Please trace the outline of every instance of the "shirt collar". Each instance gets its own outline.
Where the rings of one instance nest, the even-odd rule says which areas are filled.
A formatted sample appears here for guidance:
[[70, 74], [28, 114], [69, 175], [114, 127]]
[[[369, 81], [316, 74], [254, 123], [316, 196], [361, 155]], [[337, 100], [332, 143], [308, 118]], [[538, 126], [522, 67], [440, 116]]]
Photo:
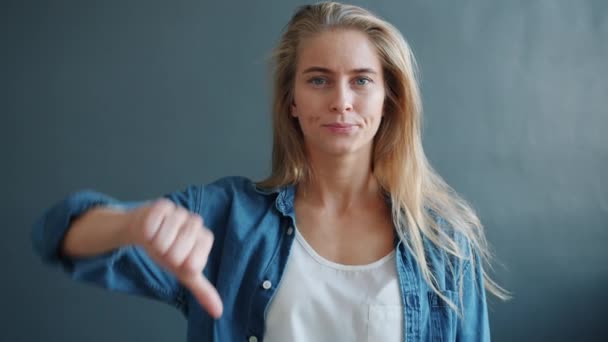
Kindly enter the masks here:
[[295, 197], [296, 185], [292, 184], [268, 189], [260, 187], [254, 184], [255, 191], [263, 195], [269, 196], [273, 195], [277, 195], [275, 201], [275, 205], [277, 209], [284, 215], [288, 216], [292, 216], [294, 212], [294, 201]]

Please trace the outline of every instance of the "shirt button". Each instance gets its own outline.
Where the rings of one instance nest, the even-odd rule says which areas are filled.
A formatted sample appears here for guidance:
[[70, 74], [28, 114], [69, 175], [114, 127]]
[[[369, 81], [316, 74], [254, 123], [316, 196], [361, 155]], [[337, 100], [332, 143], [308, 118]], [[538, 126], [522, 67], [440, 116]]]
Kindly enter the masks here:
[[272, 285], [272, 284], [269, 280], [265, 280], [262, 284], [262, 287], [266, 290], [270, 289]]
[[257, 342], [258, 340], [256, 336], [250, 336], [248, 339], [249, 342]]
[[292, 235], [294, 230], [293, 227], [289, 227], [287, 230], [287, 235]]

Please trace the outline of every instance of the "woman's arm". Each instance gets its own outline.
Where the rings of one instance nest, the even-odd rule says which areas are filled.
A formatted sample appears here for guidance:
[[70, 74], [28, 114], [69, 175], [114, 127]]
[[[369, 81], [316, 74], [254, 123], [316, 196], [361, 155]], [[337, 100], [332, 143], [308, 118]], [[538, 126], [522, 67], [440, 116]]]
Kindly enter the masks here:
[[47, 210], [36, 223], [32, 232], [33, 245], [45, 262], [62, 264], [65, 270], [75, 279], [94, 283], [109, 289], [156, 298], [173, 304], [179, 307], [184, 303], [180, 284], [185, 286], [212, 316], [219, 317], [222, 311], [221, 301], [215, 289], [202, 274], [213, 242], [213, 234], [203, 226], [202, 218], [196, 213], [198, 193], [197, 188], [191, 187], [185, 191], [173, 193], [153, 202], [143, 203], [128, 203], [118, 201], [106, 195], [92, 191], [83, 191], [71, 195]]
[[129, 219], [130, 212], [122, 209], [101, 206], [89, 210], [73, 221], [66, 234], [63, 240], [59, 251], [61, 255], [71, 258], [82, 257], [90, 257], [117, 249], [120, 247], [132, 244], [127, 233], [127, 226]]

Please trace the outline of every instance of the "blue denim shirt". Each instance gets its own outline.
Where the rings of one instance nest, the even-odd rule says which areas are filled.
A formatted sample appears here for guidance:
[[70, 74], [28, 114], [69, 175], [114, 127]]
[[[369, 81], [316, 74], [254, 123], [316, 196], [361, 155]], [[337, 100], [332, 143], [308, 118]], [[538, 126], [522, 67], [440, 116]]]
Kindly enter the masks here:
[[[287, 228], [295, 226], [294, 200], [295, 186], [290, 186], [270, 191], [259, 190], [251, 180], [240, 177], [226, 177], [205, 186], [189, 186], [185, 189], [164, 196], [179, 205], [202, 216], [206, 225], [214, 232], [215, 241], [203, 274], [216, 286], [224, 305], [224, 314], [218, 321], [209, 316], [185, 287], [181, 286], [173, 276], [156, 265], [139, 246], [128, 246], [91, 258], [66, 258], [58, 255], [59, 246], [72, 220], [94, 206], [109, 205], [127, 209], [137, 207], [145, 202], [123, 202], [104, 194], [90, 190], [82, 190], [69, 195], [46, 210], [34, 224], [32, 238], [35, 250], [46, 263], [60, 265], [74, 279], [95, 284], [109, 289], [161, 300], [179, 309], [187, 319], [187, 341], [245, 341], [252, 340], [263, 341], [266, 311], [280, 283], [294, 239], [293, 229]], [[490, 341], [490, 336], [485, 293], [483, 289], [482, 270], [478, 260], [472, 264], [467, 261], [458, 263], [455, 274], [464, 273], [464, 289], [463, 302], [459, 301], [457, 279], [448, 272], [447, 256], [428, 244], [428, 253], [432, 269], [444, 294], [464, 309], [462, 319], [435, 294], [424, 280], [413, 256], [401, 241], [395, 240], [396, 253], [395, 264], [400, 284], [404, 314], [404, 341]], [[261, 285], [267, 280], [273, 285], [269, 289]], [[473, 281], [472, 272], [474, 267], [478, 277]]]

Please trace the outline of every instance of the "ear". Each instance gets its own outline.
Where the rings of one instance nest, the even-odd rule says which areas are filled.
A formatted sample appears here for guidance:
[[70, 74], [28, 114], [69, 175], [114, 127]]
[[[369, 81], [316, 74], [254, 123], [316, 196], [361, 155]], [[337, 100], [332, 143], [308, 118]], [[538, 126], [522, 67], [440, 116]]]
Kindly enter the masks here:
[[292, 102], [292, 103], [290, 107], [290, 113], [293, 117], [297, 117], [297, 112], [295, 103]]

